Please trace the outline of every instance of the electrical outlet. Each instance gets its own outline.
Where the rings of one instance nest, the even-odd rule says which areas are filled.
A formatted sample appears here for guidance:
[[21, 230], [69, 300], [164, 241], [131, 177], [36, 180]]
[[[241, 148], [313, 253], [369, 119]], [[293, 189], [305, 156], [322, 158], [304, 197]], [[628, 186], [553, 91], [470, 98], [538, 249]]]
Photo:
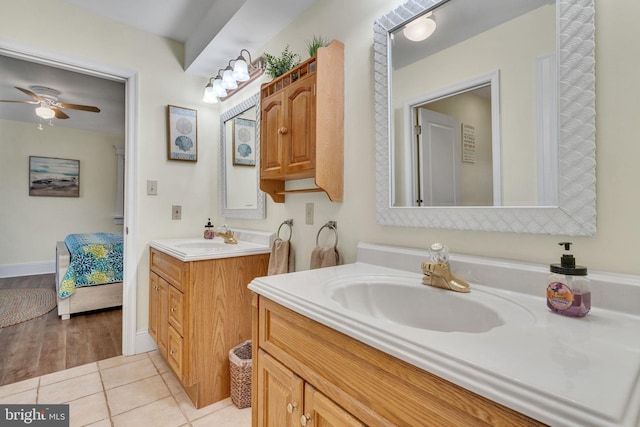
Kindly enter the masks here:
[[153, 180], [147, 180], [147, 195], [156, 195], [158, 194], [158, 190], [157, 185], [158, 185], [157, 181]]
[[308, 225], [313, 225], [314, 221], [314, 203], [306, 203], [305, 219], [305, 223]]
[[181, 206], [179, 205], [173, 205], [172, 208], [172, 219], [175, 220], [181, 220]]

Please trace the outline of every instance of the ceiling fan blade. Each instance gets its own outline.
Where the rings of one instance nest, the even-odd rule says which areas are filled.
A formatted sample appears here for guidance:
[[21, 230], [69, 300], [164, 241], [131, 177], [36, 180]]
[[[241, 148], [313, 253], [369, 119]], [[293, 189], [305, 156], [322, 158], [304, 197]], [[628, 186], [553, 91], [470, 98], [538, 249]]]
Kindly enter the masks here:
[[18, 87], [14, 87], [29, 96], [35, 99], [40, 102], [45, 102], [47, 101], [35, 93], [30, 90]]
[[5, 102], [20, 103], [36, 105], [41, 103], [37, 101], [25, 101], [7, 100], [0, 100], [0, 102]]
[[68, 119], [69, 117], [68, 115], [61, 110], [54, 106], [51, 107], [51, 108], [54, 112], [56, 118], [59, 119]]
[[100, 109], [96, 107], [92, 106], [79, 105], [75, 104], [61, 103], [56, 103], [56, 106], [63, 108], [73, 109], [78, 110], [93, 112], [97, 112], [96, 113], [100, 112]]

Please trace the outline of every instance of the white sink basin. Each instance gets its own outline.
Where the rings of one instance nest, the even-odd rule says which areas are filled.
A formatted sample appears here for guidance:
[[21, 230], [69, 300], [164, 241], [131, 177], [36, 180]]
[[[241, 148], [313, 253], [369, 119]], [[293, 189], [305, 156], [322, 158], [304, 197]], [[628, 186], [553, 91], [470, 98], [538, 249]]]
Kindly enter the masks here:
[[372, 276], [368, 277], [356, 277], [333, 282], [326, 287], [330, 298], [345, 309], [362, 315], [391, 322], [408, 327], [444, 332], [483, 333], [506, 324], [505, 317], [501, 313], [505, 305], [511, 306], [509, 312], [514, 309], [526, 310], [503, 298], [473, 289], [470, 293], [459, 293], [421, 284], [419, 280], [402, 277]]

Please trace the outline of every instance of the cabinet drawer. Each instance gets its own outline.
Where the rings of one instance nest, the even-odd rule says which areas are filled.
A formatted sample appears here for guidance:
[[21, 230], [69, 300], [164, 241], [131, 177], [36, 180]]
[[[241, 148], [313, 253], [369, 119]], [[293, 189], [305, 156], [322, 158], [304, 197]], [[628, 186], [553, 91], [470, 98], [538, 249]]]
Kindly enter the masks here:
[[183, 349], [184, 351], [183, 339], [173, 327], [169, 327], [168, 336], [168, 349], [167, 360], [169, 365], [173, 370], [180, 380], [180, 381], [184, 381], [183, 374]]
[[184, 291], [183, 287], [188, 283], [189, 275], [189, 263], [180, 261], [153, 248], [150, 249], [150, 268], [153, 271], [173, 285], [173, 286], [181, 291]]
[[184, 336], [184, 315], [185, 311], [184, 306], [184, 297], [183, 293], [176, 289], [172, 286], [170, 286], [169, 291], [169, 324], [180, 334], [178, 335]]

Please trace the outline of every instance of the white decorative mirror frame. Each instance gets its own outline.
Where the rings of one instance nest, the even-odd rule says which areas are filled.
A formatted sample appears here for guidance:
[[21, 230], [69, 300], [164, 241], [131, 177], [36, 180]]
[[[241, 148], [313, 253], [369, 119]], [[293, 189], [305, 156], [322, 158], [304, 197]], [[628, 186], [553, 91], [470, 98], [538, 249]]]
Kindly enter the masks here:
[[389, 78], [390, 74], [390, 32], [448, 0], [410, 0], [374, 22], [374, 58], [376, 142], [376, 200], [377, 222], [382, 225], [395, 226], [547, 234], [577, 235], [594, 236], [596, 231], [595, 130], [595, 97], [594, 0], [557, 0], [557, 39], [559, 94], [559, 136], [558, 207], [514, 207], [500, 206], [478, 207], [390, 207], [390, 161], [391, 115]]
[[259, 173], [256, 173], [256, 183], [255, 190], [257, 194], [257, 207], [254, 209], [231, 209], [227, 208], [227, 157], [233, 153], [227, 153], [226, 146], [226, 129], [225, 122], [247, 110], [255, 106], [256, 108], [256, 140], [255, 144], [256, 152], [256, 167], [259, 172], [260, 128], [260, 115], [259, 94], [256, 94], [220, 115], [220, 129], [221, 135], [220, 139], [221, 175], [220, 183], [221, 205], [222, 216], [229, 218], [254, 219], [265, 219], [265, 194], [260, 190], [259, 183]]

